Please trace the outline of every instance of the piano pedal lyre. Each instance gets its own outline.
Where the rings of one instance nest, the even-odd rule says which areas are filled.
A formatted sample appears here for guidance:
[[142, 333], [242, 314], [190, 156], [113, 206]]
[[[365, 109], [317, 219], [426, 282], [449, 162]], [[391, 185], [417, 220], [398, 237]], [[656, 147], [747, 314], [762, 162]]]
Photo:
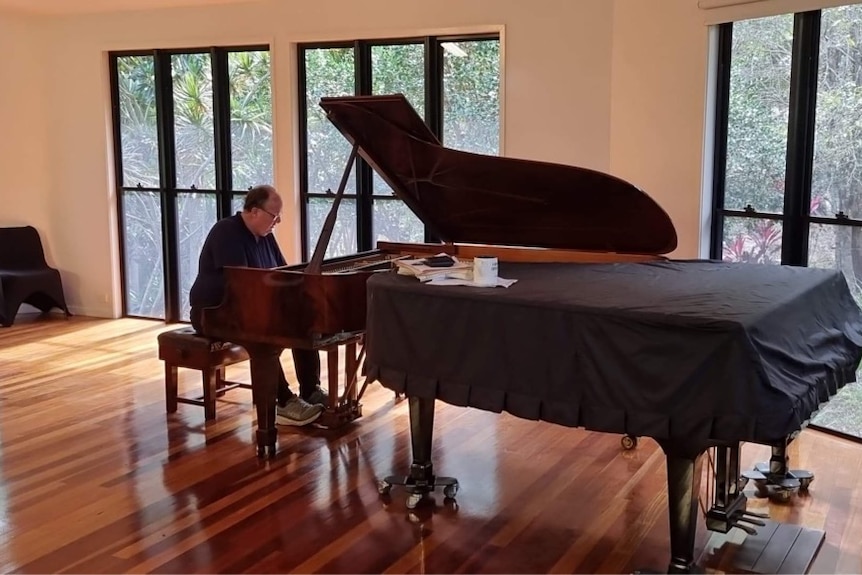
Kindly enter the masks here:
[[[319, 343], [315, 348], [327, 353], [327, 362], [328, 406], [315, 424], [328, 428], [338, 428], [362, 416], [361, 398], [365, 391], [366, 385], [357, 390], [357, 382], [365, 353], [363, 342], [363, 332], [339, 334]], [[340, 369], [342, 348], [344, 352], [343, 371]], [[341, 389], [342, 373], [343, 373], [344, 389], [342, 393]]]
[[709, 530], [727, 534], [732, 528], [740, 529], [751, 535], [756, 535], [756, 527], [763, 527], [765, 523], [762, 519], [768, 518], [768, 514], [747, 511], [747, 497], [741, 492], [746, 482], [740, 475], [740, 445], [738, 442], [728, 445], [722, 445], [712, 448], [712, 485], [709, 509], [706, 513], [706, 525]]

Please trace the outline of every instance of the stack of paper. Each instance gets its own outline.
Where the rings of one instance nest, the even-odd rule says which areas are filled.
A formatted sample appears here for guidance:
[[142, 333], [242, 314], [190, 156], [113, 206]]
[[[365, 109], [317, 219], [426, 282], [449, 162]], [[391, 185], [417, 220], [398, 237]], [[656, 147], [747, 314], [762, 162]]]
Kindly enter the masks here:
[[472, 276], [472, 262], [468, 261], [462, 261], [453, 257], [453, 265], [446, 267], [432, 267], [424, 264], [425, 258], [420, 259], [400, 259], [395, 261], [399, 274], [416, 277], [423, 282], [427, 282], [434, 278], [439, 278], [448, 277], [454, 274], [462, 274], [469, 271]]
[[[432, 267], [425, 264], [425, 259], [401, 259], [395, 261], [399, 274], [415, 277], [424, 283], [435, 285], [450, 285], [479, 286], [473, 280], [473, 269], [472, 260], [462, 260], [453, 257], [454, 262], [452, 266], [446, 267]], [[508, 288], [518, 280], [499, 278], [498, 276], [496, 286]], [[496, 287], [494, 286], [482, 286], [486, 287]]]

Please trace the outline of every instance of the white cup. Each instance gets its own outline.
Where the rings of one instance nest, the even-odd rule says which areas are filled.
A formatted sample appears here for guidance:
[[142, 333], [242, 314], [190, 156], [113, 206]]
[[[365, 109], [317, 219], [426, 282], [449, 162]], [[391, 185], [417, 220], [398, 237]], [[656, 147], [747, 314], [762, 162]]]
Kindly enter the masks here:
[[485, 287], [497, 286], [498, 272], [498, 258], [490, 256], [476, 256], [473, 261], [473, 283], [478, 286]]

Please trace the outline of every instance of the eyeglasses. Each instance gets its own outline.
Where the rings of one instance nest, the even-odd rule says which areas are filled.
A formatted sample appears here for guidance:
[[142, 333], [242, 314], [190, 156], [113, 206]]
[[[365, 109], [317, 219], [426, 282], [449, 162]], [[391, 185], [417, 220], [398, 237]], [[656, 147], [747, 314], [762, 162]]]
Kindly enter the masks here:
[[269, 211], [262, 207], [258, 207], [258, 209], [264, 212], [272, 217], [274, 221], [281, 221], [281, 214], [275, 214]]

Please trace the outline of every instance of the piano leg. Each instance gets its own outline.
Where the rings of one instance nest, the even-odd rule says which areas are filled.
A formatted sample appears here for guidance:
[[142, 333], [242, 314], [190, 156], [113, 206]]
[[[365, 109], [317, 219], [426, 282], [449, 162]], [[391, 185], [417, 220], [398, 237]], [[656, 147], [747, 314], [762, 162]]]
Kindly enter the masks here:
[[252, 393], [257, 412], [258, 427], [256, 433], [257, 453], [259, 457], [265, 457], [268, 449], [270, 457], [274, 457], [276, 453], [277, 430], [275, 423], [275, 414], [279, 376], [281, 348], [254, 344], [243, 345], [249, 354], [252, 385]]
[[433, 436], [434, 406], [434, 399], [409, 397], [409, 408], [413, 462], [408, 476], [388, 476], [378, 484], [378, 490], [381, 495], [387, 495], [393, 485], [401, 485], [410, 493], [406, 505], [409, 509], [413, 509], [424, 497], [438, 487], [443, 487], [444, 496], [448, 499], [454, 499], [458, 490], [458, 480], [451, 477], [436, 477], [433, 472], [433, 465], [431, 461], [431, 455]]
[[694, 456], [677, 453], [663, 442], [659, 442], [666, 454], [671, 558], [667, 573], [691, 573], [694, 566], [694, 548], [697, 530], [698, 502], [702, 472], [703, 451]]

